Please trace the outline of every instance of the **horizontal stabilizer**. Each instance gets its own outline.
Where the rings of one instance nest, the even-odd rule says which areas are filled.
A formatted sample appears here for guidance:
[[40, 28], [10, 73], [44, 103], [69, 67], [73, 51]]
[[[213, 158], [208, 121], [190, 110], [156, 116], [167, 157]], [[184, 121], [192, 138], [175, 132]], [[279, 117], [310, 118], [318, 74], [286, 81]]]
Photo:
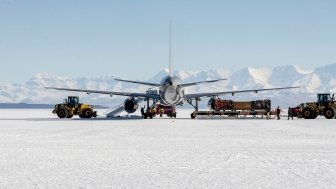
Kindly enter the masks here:
[[211, 83], [220, 81], [224, 80], [228, 80], [226, 79], [218, 79], [214, 80], [211, 80], [203, 81], [188, 83], [180, 84], [181, 87], [186, 87], [200, 84], [207, 83]]
[[157, 87], [162, 86], [159, 84], [146, 82], [136, 81], [128, 80], [118, 79], [114, 79], [117, 81], [125, 82], [137, 84], [145, 85]]

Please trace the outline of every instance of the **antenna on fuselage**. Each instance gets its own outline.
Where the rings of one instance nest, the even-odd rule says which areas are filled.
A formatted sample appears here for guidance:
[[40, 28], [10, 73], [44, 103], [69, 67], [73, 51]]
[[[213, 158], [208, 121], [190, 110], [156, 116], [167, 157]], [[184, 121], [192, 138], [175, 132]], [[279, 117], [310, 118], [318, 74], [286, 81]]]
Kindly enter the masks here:
[[169, 76], [172, 76], [173, 72], [172, 74], [172, 53], [171, 42], [172, 30], [171, 32], [172, 23], [170, 19], [169, 22]]

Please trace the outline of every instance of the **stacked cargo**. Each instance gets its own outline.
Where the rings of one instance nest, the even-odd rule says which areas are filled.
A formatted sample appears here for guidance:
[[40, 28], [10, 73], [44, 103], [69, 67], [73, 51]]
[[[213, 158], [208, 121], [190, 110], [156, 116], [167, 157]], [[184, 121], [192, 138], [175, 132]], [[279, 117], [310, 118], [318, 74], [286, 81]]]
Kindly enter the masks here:
[[252, 101], [240, 101], [226, 100], [218, 99], [220, 98], [214, 99], [213, 98], [209, 100], [208, 105], [208, 106], [210, 110], [221, 111], [221, 110], [224, 111], [228, 110], [235, 111], [240, 110], [244, 111], [248, 110], [251, 111], [258, 110], [262, 110], [269, 111], [271, 107], [271, 102], [269, 99]]

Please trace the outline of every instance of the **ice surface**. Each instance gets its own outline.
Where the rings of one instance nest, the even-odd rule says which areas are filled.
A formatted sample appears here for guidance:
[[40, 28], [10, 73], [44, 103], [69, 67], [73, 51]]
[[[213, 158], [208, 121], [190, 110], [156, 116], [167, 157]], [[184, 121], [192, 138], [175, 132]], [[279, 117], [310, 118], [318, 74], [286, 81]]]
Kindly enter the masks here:
[[0, 110], [0, 188], [336, 188], [336, 120], [319, 119], [315, 120], [266, 120], [193, 120], [189, 119], [190, 110], [182, 110], [178, 113], [179, 119], [127, 120], [106, 120], [102, 119], [90, 120], [73, 119], [61, 120], [51, 114], [50, 110]]

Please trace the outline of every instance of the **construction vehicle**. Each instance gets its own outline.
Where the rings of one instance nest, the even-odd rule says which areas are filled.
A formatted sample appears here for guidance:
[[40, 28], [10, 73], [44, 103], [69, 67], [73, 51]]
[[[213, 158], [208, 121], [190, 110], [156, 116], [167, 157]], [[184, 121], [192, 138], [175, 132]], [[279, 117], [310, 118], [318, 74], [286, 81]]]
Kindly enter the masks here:
[[176, 118], [176, 111], [174, 106], [170, 106], [159, 104], [155, 104], [157, 105], [153, 107], [157, 110], [155, 111], [154, 111], [158, 116], [159, 114], [161, 118], [164, 115], [162, 114], [166, 114], [168, 117], [173, 118], [173, 117]]
[[68, 98], [63, 100], [65, 101], [61, 104], [57, 104], [54, 106], [54, 110], [51, 112], [54, 114], [58, 114], [56, 115], [60, 118], [71, 118], [75, 115], [77, 115], [81, 118], [89, 118], [96, 117], [98, 112], [93, 110], [93, 106], [87, 104], [81, 103], [79, 103], [79, 97], [77, 96], [68, 96]]
[[317, 102], [311, 102], [303, 103], [298, 106], [302, 111], [298, 114], [298, 117], [301, 117], [305, 119], [314, 119], [318, 117], [319, 115], [323, 116], [327, 119], [332, 119], [336, 118], [336, 103], [335, 98], [333, 93], [332, 97], [330, 93], [319, 93], [321, 94], [317, 94]]

